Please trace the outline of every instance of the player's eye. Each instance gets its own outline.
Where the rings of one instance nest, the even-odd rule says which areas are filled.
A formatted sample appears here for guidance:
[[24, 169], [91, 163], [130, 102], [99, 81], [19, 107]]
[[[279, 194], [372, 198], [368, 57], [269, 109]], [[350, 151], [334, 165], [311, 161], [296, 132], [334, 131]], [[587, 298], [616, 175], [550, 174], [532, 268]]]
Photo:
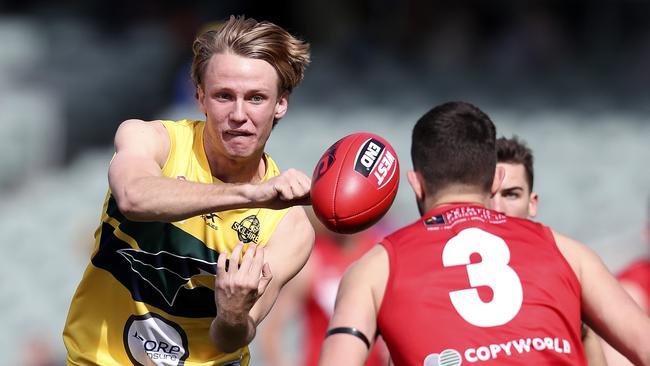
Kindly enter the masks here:
[[230, 94], [226, 93], [216, 93], [215, 96], [216, 99], [220, 101], [228, 101], [232, 99], [232, 97]]
[[252, 102], [257, 103], [262, 103], [260, 102], [264, 101], [264, 97], [260, 95], [253, 95], [250, 99]]

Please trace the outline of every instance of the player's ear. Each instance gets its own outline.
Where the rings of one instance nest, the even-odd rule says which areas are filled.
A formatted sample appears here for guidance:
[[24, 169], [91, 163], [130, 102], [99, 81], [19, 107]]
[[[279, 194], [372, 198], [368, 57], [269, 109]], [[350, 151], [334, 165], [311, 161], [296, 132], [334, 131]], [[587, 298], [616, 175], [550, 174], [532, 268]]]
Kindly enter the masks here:
[[278, 97], [277, 103], [276, 101], [274, 119], [276, 121], [280, 119], [285, 115], [288, 108], [288, 93], [289, 92], [285, 91]]
[[538, 193], [536, 192], [532, 192], [529, 199], [528, 208], [528, 216], [533, 217], [535, 217], [537, 212], [538, 204]]
[[197, 86], [196, 89], [197, 97], [199, 105], [200, 111], [205, 115], [207, 114], [207, 110], [205, 106], [205, 94], [203, 90], [200, 86]]
[[424, 187], [424, 183], [421, 175], [417, 171], [413, 170], [407, 170], [407, 179], [411, 187], [415, 194], [418, 201], [423, 201], [425, 196]]
[[498, 192], [505, 177], [505, 168], [502, 166], [497, 165], [495, 171], [494, 179], [492, 185], [490, 195], [493, 196]]

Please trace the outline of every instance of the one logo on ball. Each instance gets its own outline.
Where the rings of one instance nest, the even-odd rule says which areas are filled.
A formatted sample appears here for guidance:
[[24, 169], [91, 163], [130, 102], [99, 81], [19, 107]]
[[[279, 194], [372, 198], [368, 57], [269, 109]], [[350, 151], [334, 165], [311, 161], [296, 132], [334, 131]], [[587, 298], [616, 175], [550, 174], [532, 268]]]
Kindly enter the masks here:
[[339, 145], [341, 141], [339, 141], [334, 144], [326, 151], [317, 164], [313, 175], [314, 177], [314, 182], [320, 179], [330, 168], [334, 163], [336, 159], [335, 155]]
[[375, 139], [371, 138], [364, 143], [357, 153], [355, 166], [355, 170], [367, 178], [372, 177], [376, 179], [378, 188], [382, 188], [390, 179], [395, 172], [396, 168], [396, 161], [395, 157], [383, 143]]
[[423, 366], [458, 366], [462, 364], [462, 358], [459, 352], [453, 349], [447, 349], [439, 353], [430, 354], [424, 359]]
[[143, 365], [169, 366], [184, 365], [184, 361], [189, 357], [187, 336], [183, 330], [179, 325], [168, 320], [155, 313], [149, 313], [142, 315], [132, 315], [126, 322], [123, 336], [125, 349], [130, 359], [134, 365], [145, 366]]
[[247, 243], [251, 242], [258, 243], [259, 237], [260, 223], [256, 215], [251, 215], [238, 222], [234, 222], [231, 228], [237, 232], [239, 240], [243, 243]]
[[385, 149], [385, 145], [379, 141], [375, 139], [368, 139], [364, 144], [358, 152], [355, 165], [355, 170], [366, 177], [368, 177], [373, 169], [378, 160], [379, 157]]

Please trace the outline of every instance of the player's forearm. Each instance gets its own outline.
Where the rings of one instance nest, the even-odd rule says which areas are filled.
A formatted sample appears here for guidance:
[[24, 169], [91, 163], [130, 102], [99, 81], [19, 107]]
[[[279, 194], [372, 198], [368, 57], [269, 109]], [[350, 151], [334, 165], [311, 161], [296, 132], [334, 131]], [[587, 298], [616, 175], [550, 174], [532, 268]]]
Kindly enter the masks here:
[[204, 213], [209, 213], [250, 206], [252, 202], [251, 193], [255, 188], [253, 184], [212, 184], [198, 183], [164, 177], [143, 177], [134, 180], [120, 189], [114, 190], [113, 194], [117, 201], [120, 210], [128, 219], [136, 221], [160, 221], [169, 222], [181, 220]]
[[332, 338], [326, 338], [323, 344], [321, 351], [318, 365], [321, 366], [338, 365], [361, 366], [365, 364], [368, 352], [365, 346], [359, 347], [354, 339], [351, 340], [346, 338], [337, 339], [333, 341]]
[[211, 339], [218, 349], [224, 352], [231, 353], [249, 344], [255, 336], [256, 331], [256, 327], [255, 323], [250, 316], [246, 315], [243, 319], [237, 320], [229, 320], [218, 315], [213, 321], [210, 328], [210, 335]]

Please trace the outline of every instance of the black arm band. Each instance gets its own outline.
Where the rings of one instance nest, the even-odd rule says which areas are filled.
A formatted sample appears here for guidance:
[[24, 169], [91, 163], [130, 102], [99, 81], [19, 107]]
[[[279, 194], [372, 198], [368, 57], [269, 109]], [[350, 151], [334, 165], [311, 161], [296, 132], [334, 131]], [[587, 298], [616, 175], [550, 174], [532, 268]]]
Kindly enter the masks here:
[[360, 331], [355, 328], [349, 327], [336, 327], [338, 328], [333, 328], [328, 330], [326, 333], [326, 337], [330, 336], [330, 335], [343, 333], [344, 334], [349, 334], [354, 336], [358, 338], [364, 342], [368, 349], [370, 349], [370, 343], [367, 337]]

